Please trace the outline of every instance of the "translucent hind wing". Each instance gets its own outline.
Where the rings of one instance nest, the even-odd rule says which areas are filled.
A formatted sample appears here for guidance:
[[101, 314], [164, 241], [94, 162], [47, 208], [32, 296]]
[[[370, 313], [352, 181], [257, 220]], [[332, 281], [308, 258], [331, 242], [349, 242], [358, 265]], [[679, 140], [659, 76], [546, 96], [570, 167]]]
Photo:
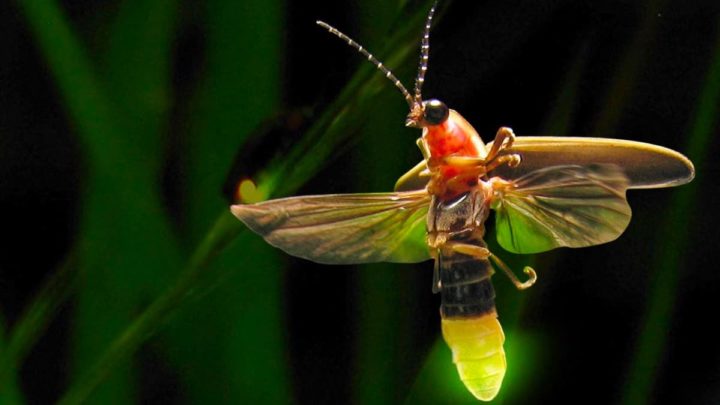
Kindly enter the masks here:
[[344, 194], [293, 197], [246, 205], [233, 205], [230, 211], [252, 230], [260, 235], [269, 243], [292, 255], [320, 263], [333, 264], [351, 264], [379, 262], [413, 263], [431, 259], [426, 242], [425, 222], [430, 198], [425, 191], [394, 193]]
[[496, 231], [498, 241], [503, 248], [511, 252], [527, 254], [541, 252], [560, 247], [585, 247], [609, 242], [620, 236], [630, 222], [631, 210], [624, 195], [630, 181], [617, 165], [589, 165], [585, 166], [568, 165], [550, 167], [534, 171], [513, 181], [511, 186], [500, 192], [492, 205], [496, 212]]

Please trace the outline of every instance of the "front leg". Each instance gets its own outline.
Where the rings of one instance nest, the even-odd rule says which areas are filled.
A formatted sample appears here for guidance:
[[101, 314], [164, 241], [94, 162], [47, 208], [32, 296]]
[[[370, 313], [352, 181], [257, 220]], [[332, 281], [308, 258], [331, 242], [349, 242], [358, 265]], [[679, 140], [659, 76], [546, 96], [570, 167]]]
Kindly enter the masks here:
[[493, 168], [506, 163], [513, 167], [519, 163], [519, 156], [515, 154], [507, 155], [511, 158], [499, 157], [499, 161], [495, 163], [498, 159], [498, 155], [500, 151], [511, 147], [514, 142], [515, 135], [512, 129], [508, 127], [501, 127], [497, 132], [491, 148], [485, 157], [459, 156], [445, 156], [437, 158], [428, 158], [428, 166], [433, 167], [445, 165], [452, 166], [458, 168], [473, 168], [471, 169], [483, 168], [485, 172], [490, 171], [489, 167]]
[[487, 161], [489, 162], [495, 159], [500, 151], [511, 147], [515, 139], [515, 135], [512, 129], [508, 127], [501, 127], [497, 132], [492, 147], [488, 153], [486, 157]]

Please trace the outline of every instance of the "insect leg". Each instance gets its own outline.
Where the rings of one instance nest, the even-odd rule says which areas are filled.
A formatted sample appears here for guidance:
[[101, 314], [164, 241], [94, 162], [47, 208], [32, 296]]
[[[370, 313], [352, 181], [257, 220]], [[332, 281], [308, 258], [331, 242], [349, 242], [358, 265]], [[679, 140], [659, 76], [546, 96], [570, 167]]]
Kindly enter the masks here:
[[431, 165], [436, 164], [450, 165], [457, 167], [480, 167], [485, 166], [485, 172], [489, 171], [503, 164], [507, 164], [511, 167], [517, 166], [520, 162], [520, 156], [516, 154], [512, 154], [504, 156], [498, 156], [500, 151], [511, 147], [514, 141], [515, 137], [513, 130], [508, 127], [501, 127], [497, 133], [491, 149], [484, 158], [477, 157], [457, 156], [446, 156], [439, 159], [439, 163], [430, 161]]
[[530, 287], [535, 283], [537, 279], [537, 275], [535, 271], [531, 267], [527, 266], [523, 269], [524, 273], [529, 274], [529, 279], [524, 282], [520, 282], [510, 268], [498, 257], [490, 252], [490, 257], [493, 261], [500, 269], [504, 271], [507, 276], [513, 283], [517, 289], [522, 290], [526, 289]]
[[521, 158], [519, 154], [511, 154], [507, 155], [504, 155], [496, 158], [491, 161], [485, 168], [486, 172], [489, 172], [493, 170], [497, 167], [501, 165], [506, 164], [510, 167], [515, 167], [521, 162]]
[[501, 127], [497, 132], [491, 149], [488, 153], [486, 158], [489, 162], [494, 159], [502, 149], [509, 148], [511, 147], [515, 139], [515, 135], [512, 129], [508, 127]]
[[436, 159], [440, 161], [436, 163], [434, 158], [433, 162], [437, 165], [448, 165], [456, 167], [480, 167], [485, 166], [488, 160], [484, 158], [464, 156], [446, 156], [438, 159]]
[[[521, 162], [521, 158], [519, 154], [510, 154], [497, 157], [496, 155], [493, 159], [459, 156], [449, 156], [438, 159], [431, 158], [430, 165], [449, 165], [460, 168], [464, 168], [469, 171], [474, 169], [480, 175], [493, 170], [500, 165], [506, 164], [511, 167], [515, 167]], [[440, 160], [439, 164], [436, 160]]]
[[442, 285], [440, 277], [440, 262], [439, 255], [434, 259], [433, 279], [432, 294], [436, 294], [440, 292], [442, 288]]
[[492, 255], [488, 249], [486, 248], [470, 244], [449, 242], [444, 245], [448, 247], [454, 252], [459, 253], [477, 258], [478, 259], [482, 260], [486, 259]]
[[422, 137], [416, 139], [416, 144], [420, 150], [425, 160], [429, 159], [431, 154], [427, 146]]
[[[467, 243], [453, 242], [447, 241], [442, 244], [442, 249], [447, 252], [449, 250], [448, 254], [458, 253], [464, 255], [480, 260], [485, 260], [492, 255], [487, 248]], [[433, 293], [436, 293], [442, 290], [442, 284], [440, 274], [441, 261], [443, 256], [438, 248], [436, 255], [434, 270]], [[491, 273], [493, 268], [489, 266]]]

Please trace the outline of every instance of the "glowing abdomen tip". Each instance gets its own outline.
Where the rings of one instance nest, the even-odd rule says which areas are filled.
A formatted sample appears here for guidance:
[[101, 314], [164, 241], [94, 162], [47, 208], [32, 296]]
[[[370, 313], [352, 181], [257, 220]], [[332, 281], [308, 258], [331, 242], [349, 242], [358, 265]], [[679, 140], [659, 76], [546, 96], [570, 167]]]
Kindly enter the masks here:
[[476, 318], [468, 319], [442, 319], [442, 330], [444, 338], [453, 353], [453, 360], [456, 364], [461, 379], [469, 391], [478, 399], [484, 401], [491, 401], [499, 392], [506, 369], [506, 362], [503, 347], [504, 335], [494, 312]]

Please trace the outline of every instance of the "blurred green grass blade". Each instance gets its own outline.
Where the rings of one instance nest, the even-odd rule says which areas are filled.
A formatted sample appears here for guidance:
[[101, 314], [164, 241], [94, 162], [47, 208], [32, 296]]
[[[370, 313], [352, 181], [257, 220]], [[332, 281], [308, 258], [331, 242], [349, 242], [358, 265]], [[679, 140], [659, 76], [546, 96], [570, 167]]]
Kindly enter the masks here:
[[186, 147], [186, 158], [188, 166], [188, 234], [192, 241], [198, 239], [206, 229], [219, 209], [228, 206], [220, 191], [235, 154], [245, 138], [265, 118], [272, 115], [280, 106], [282, 26], [283, 19], [280, 1], [251, 0], [240, 2], [231, 2], [220, 0], [211, 0], [205, 7], [208, 31], [206, 43], [204, 75], [194, 98], [190, 103], [190, 110], [194, 111]]
[[[356, 339], [356, 362], [353, 374], [353, 398], [359, 403], [397, 403], [405, 396], [404, 387], [408, 382], [400, 380], [406, 375], [405, 371], [412, 363], [404, 355], [412, 338], [407, 334], [413, 333], [410, 318], [415, 315], [410, 307], [400, 304], [408, 286], [403, 282], [412, 270], [409, 266], [386, 263], [359, 266], [358, 283], [353, 286], [359, 301], [357, 305], [359, 330]], [[407, 148], [415, 149], [412, 138], [400, 139], [405, 142], [392, 142], [388, 129], [393, 132], [402, 129], [402, 119], [407, 111], [402, 104], [392, 105], [399, 95], [392, 93], [386, 93], [376, 101], [379, 108], [372, 109], [373, 122], [368, 124], [360, 136], [362, 140], [357, 154], [366, 156], [363, 160], [372, 163], [358, 172], [361, 178], [354, 182], [363, 190], [391, 190], [396, 177], [408, 167], [398, 156], [408, 155]], [[431, 286], [431, 264], [425, 263], [428, 267], [428, 294]]]
[[158, 298], [138, 317], [115, 338], [110, 346], [98, 357], [93, 366], [84, 372], [81, 377], [75, 380], [58, 404], [79, 404], [85, 402], [92, 392], [117, 365], [123, 362], [148, 338], [153, 335], [157, 328], [178, 308], [188, 299], [205, 291], [208, 281], [212, 282], [218, 274], [205, 274], [207, 266], [223, 248], [235, 238], [242, 228], [237, 220], [228, 212], [223, 212], [214, 225], [192, 255], [185, 269], [172, 287], [167, 290]]
[[[183, 376], [188, 385], [184, 388], [190, 403], [234, 404], [239, 403], [288, 403], [292, 401], [285, 330], [283, 320], [284, 298], [282, 262], [274, 248], [247, 231], [233, 241], [234, 249], [228, 249], [206, 270], [216, 278], [210, 285], [214, 287], [211, 295], [184, 311], [182, 318], [171, 326], [168, 333], [177, 336], [184, 333], [186, 339], [173, 339], [173, 349], [180, 353], [184, 368], [192, 363], [192, 368]], [[231, 216], [234, 225], [240, 227], [236, 218]], [[199, 333], [197, 328], [206, 328]], [[188, 338], [188, 332], [194, 335]]]
[[[142, 173], [138, 173], [140, 184], [126, 184], [126, 188], [136, 190], [148, 187], [138, 201], [140, 206], [130, 206], [101, 198], [94, 200], [106, 211], [93, 221], [94, 226], [103, 227], [108, 225], [108, 209], [116, 210], [123, 221], [115, 230], [113, 237], [119, 255], [107, 264], [105, 254], [89, 255], [92, 265], [84, 280], [86, 288], [81, 289], [78, 307], [76, 357], [80, 370], [96, 362], [96, 355], [131, 318], [129, 314], [136, 311], [143, 294], [155, 294], [150, 285], [159, 285], [159, 280], [178, 265], [168, 266], [165, 257], [173, 256], [167, 241], [174, 242], [156, 187], [162, 154], [160, 148], [160, 122], [165, 118], [169, 69], [167, 61], [171, 59], [171, 49], [175, 3], [163, 0], [143, 1], [127, 0], [121, 3], [113, 25], [107, 55], [106, 73], [108, 93], [118, 114], [123, 116], [123, 136], [133, 143], [134, 148], [144, 151], [147, 155]], [[95, 401], [123, 403], [134, 397], [135, 374], [121, 372], [105, 383], [93, 397]], [[105, 300], [108, 293], [118, 297], [110, 311], [96, 304]], [[125, 151], [125, 162], [133, 157], [133, 149]], [[108, 272], [91, 271], [104, 265]], [[125, 163], [123, 171], [135, 169]], [[101, 249], [92, 249], [88, 253], [101, 252]], [[142, 223], [144, 230], [138, 234]], [[129, 365], [121, 368], [129, 371]], [[151, 218], [142, 219], [152, 213]], [[154, 97], [148, 101], [148, 94]]]
[[[400, 389], [405, 382], [399, 380], [408, 364], [403, 364], [402, 354], [407, 342], [409, 308], [400, 304], [400, 298], [404, 287], [402, 281], [403, 270], [395, 264], [382, 263], [359, 267], [358, 282], [353, 285], [358, 299], [358, 333], [355, 339], [355, 364], [348, 365], [353, 368], [352, 397], [355, 402], [364, 404], [381, 403], [396, 403], [404, 396]], [[394, 182], [392, 175], [396, 177], [407, 169], [397, 157], [406, 154], [403, 150], [416, 149], [411, 137], [396, 136], [398, 131], [403, 131], [403, 118], [407, 112], [407, 107], [403, 104], [399, 92], [386, 92], [374, 102], [376, 106], [370, 112], [371, 120], [362, 126], [362, 131], [357, 136], [360, 140], [353, 154], [368, 157], [359, 161], [373, 163], [353, 170], [361, 177], [353, 182], [361, 190], [390, 190]], [[380, 48], [372, 45], [380, 43], [396, 12], [387, 2], [375, 0], [358, 4], [357, 9], [359, 17], [358, 26], [363, 28], [357, 40], [369, 49]], [[416, 30], [419, 38], [421, 27], [417, 25]], [[359, 56], [356, 62], [365, 63]], [[400, 138], [400, 142], [392, 140]]]
[[122, 136], [134, 144], [139, 144], [148, 158], [144, 163], [148, 164], [149, 175], [157, 177], [164, 155], [161, 142], [166, 138], [162, 133], [169, 108], [170, 77], [175, 43], [175, 28], [179, 0], [124, 0], [119, 6], [118, 12], [112, 24], [108, 43], [105, 52], [101, 57], [100, 70], [107, 81], [108, 93], [112, 100], [116, 109], [122, 116], [126, 131]]
[[[83, 229], [83, 236], [99, 234], [97, 238], [90, 239], [93, 248], [85, 250], [83, 284], [78, 299], [76, 326], [75, 358], [78, 370], [83, 370], [95, 363], [97, 355], [131, 319], [130, 313], [136, 312], [145, 295], [154, 296], [158, 287], [179, 264], [178, 252], [172, 252], [174, 240], [160, 198], [157, 185], [162, 156], [160, 142], [163, 138], [160, 124], [166, 117], [172, 38], [173, 38], [175, 1], [159, 0], [146, 1], [126, 0], [121, 3], [113, 22], [103, 71], [108, 97], [116, 115], [122, 117], [122, 136], [134, 146], [123, 151], [124, 161], [113, 169], [136, 173], [135, 183], [113, 184], [119, 191], [126, 190], [130, 192], [144, 191], [132, 204], [121, 200], [105, 187], [109, 180], [98, 178], [99, 187], [89, 186], [93, 193], [87, 202], [96, 208], [87, 211], [98, 215], [88, 218], [88, 226]], [[134, 400], [137, 381], [129, 359], [92, 397], [94, 401], [105, 403], [124, 403]], [[128, 165], [136, 149], [146, 153], [143, 167]], [[112, 242], [113, 252], [108, 254], [97, 241]], [[111, 305], [97, 305], [107, 300], [108, 295], [116, 297]], [[113, 229], [112, 235], [106, 233], [108, 227]], [[95, 134], [98, 139], [104, 134]]]
[[689, 137], [685, 151], [694, 164], [697, 172], [697, 177], [693, 182], [674, 191], [668, 207], [672, 207], [672, 211], [663, 221], [656, 244], [660, 253], [655, 256], [651, 268], [654, 273], [650, 282], [649, 300], [639, 337], [635, 345], [635, 355], [630, 364], [623, 400], [624, 404], [653, 403], [653, 393], [662, 365], [663, 353], [666, 347], [676, 299], [680, 270], [683, 266], [683, 255], [694, 237], [687, 214], [695, 211], [696, 201], [700, 194], [701, 187], [706, 186], [711, 179], [704, 173], [714, 129], [718, 122], [718, 112], [720, 108], [720, 35], [718, 35], [706, 79], [700, 94], [693, 121], [688, 131]]
[[[95, 356], [126, 323], [138, 300], [148, 268], [163, 273], [162, 269], [177, 267], [179, 256], [155, 187], [157, 156], [144, 139], [157, 139], [159, 134], [139, 133], [140, 140], [127, 136], [134, 129], [119, 117], [124, 115], [117, 111], [115, 101], [108, 93], [109, 86], [98, 78], [97, 71], [56, 3], [51, 1], [20, 1], [20, 5], [54, 76], [87, 154], [88, 171], [83, 198], [84, 209], [80, 223], [79, 258], [81, 277], [77, 319], [75, 368], [83, 368], [94, 361]], [[127, 361], [122, 369], [100, 400], [126, 403], [133, 398], [133, 382]], [[156, 24], [151, 15], [144, 15], [142, 23]], [[133, 29], [139, 29], [143, 24], [131, 24]]]
[[[238, 2], [211, 0], [204, 7], [207, 29], [204, 75], [189, 108], [193, 113], [185, 150], [185, 158], [188, 163], [187, 202], [187, 243], [191, 244], [207, 228], [207, 224], [219, 210], [228, 210], [227, 202], [220, 191], [234, 156], [245, 138], [260, 122], [280, 109], [281, 95], [284, 16], [281, 1], [249, 0]], [[227, 250], [208, 270], [216, 274], [225, 274], [227, 278], [209, 297], [186, 311], [172, 327], [173, 333], [165, 335], [182, 360], [187, 371], [182, 377], [186, 385], [186, 395], [193, 400], [216, 404], [253, 403], [286, 403], [290, 401], [290, 391], [284, 351], [282, 313], [282, 273], [278, 271], [277, 250], [260, 245], [257, 238], [244, 237], [238, 240], [244, 248]]]
[[18, 405], [24, 403], [18, 387], [15, 370], [15, 365], [9, 352], [8, 338], [6, 334], [5, 320], [0, 316], [0, 404], [5, 405]]
[[[98, 79], [93, 65], [76, 35], [68, 24], [62, 11], [56, 2], [51, 0], [24, 0], [16, 2], [24, 13], [41, 51], [46, 59], [67, 107], [77, 126], [77, 133], [87, 150], [91, 165], [111, 167], [113, 163], [123, 162], [124, 156], [120, 153], [125, 148], [117, 146], [126, 142], [115, 118], [105, 90]], [[97, 142], [98, 134], [106, 134], [105, 142]], [[141, 155], [137, 162], [145, 161]]]
[[[174, 243], [174, 236], [164, 220], [165, 214], [155, 199], [148, 198], [155, 191], [148, 185], [141, 188], [139, 182], [132, 186], [109, 182], [99, 179], [88, 186], [88, 196], [85, 201], [84, 220], [79, 248], [82, 253], [80, 259], [81, 272], [79, 293], [75, 317], [75, 349], [74, 358], [80, 375], [95, 362], [98, 355], [127, 324], [143, 299], [153, 295], [154, 289], [144, 281], [148, 272], [166, 273], [180, 266], [179, 254]], [[125, 403], [132, 401], [134, 380], [130, 370], [130, 359], [126, 359], [112, 383], [103, 385], [103, 390], [97, 400], [103, 403]], [[127, 190], [122, 197], [136, 198], [118, 201], [118, 193]]]
[[12, 329], [3, 345], [3, 351], [0, 355], [0, 403], [4, 403], [1, 398], [6, 394], [18, 396], [17, 387], [14, 387], [18, 367], [24, 360], [32, 347], [41, 336], [73, 290], [77, 280], [77, 259], [75, 254], [71, 253], [56, 272], [52, 274], [29, 306], [22, 314]]
[[2, 382], [4, 384], [0, 386], [0, 404], [5, 405], [19, 405], [24, 403], [22, 396], [18, 388], [15, 380], [15, 376], [9, 376], [9, 379]]

